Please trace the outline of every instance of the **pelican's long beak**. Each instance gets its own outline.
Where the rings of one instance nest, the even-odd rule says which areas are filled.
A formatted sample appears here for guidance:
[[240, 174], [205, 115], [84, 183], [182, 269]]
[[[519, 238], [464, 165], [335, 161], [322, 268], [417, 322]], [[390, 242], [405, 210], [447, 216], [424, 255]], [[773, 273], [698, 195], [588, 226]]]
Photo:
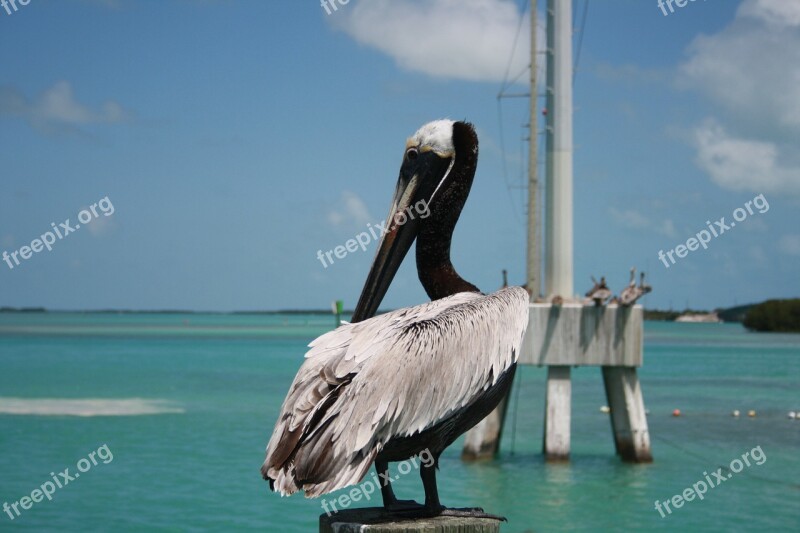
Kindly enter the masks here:
[[358, 322], [374, 316], [403, 260], [419, 232], [423, 219], [430, 215], [430, 207], [428, 203], [437, 187], [443, 182], [453, 165], [454, 157], [441, 157], [430, 150], [420, 154], [412, 160], [405, 158], [386, 222], [384, 232], [352, 318], [352, 322]]

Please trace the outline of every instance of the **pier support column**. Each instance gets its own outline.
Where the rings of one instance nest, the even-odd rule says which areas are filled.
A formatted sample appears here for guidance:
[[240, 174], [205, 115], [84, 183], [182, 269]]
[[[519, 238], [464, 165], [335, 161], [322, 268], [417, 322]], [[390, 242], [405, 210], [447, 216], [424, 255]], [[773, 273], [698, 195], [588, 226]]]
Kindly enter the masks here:
[[622, 461], [644, 463], [653, 461], [652, 457], [650, 441], [643, 397], [637, 373], [637, 369], [632, 367], [622, 367], [602, 366], [602, 372], [608, 404], [611, 410], [610, 415], [616, 450]]
[[355, 509], [342, 510], [329, 516], [325, 514], [320, 515], [319, 524], [319, 533], [449, 533], [500, 533], [500, 520], [481, 518], [449, 517], [443, 516], [423, 519], [401, 520], [390, 516], [381, 508], [361, 508]]
[[565, 461], [569, 459], [570, 447], [571, 415], [571, 381], [570, 374], [571, 368], [567, 366], [548, 366], [543, 446], [543, 452], [547, 461]]
[[508, 392], [493, 411], [479, 423], [467, 432], [461, 458], [465, 461], [475, 461], [494, 458], [499, 451], [501, 438], [510, 395], [512, 388], [509, 388]]

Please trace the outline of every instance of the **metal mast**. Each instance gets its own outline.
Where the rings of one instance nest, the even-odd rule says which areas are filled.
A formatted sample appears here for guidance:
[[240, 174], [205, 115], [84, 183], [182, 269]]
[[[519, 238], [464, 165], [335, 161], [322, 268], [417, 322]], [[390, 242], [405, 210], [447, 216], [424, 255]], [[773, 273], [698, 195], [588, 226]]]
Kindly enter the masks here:
[[536, 44], [537, 26], [537, 0], [531, 0], [530, 13], [530, 54], [531, 58], [530, 87], [530, 108], [529, 169], [528, 200], [528, 237], [527, 260], [527, 286], [531, 295], [532, 299], [541, 295], [541, 264], [540, 219], [538, 199], [538, 165], [537, 161], [538, 139], [537, 92], [537, 48]]

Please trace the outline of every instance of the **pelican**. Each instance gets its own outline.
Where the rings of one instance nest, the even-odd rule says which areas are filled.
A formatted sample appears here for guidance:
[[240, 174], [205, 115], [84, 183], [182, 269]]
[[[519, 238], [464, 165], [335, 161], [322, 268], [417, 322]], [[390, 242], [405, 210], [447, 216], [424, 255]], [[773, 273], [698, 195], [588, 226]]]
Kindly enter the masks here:
[[[362, 481], [373, 462], [382, 480], [380, 484], [384, 509], [407, 517], [444, 515], [494, 517], [478, 509], [448, 509], [440, 504], [435, 476], [441, 452], [493, 410], [511, 386], [528, 317], [529, 294], [521, 287], [508, 287], [487, 296], [458, 275], [449, 258], [453, 231], [471, 188], [478, 159], [478, 139], [472, 124], [440, 119], [422, 126], [407, 142], [397, 185], [387, 220], [393, 225], [381, 239], [351, 322], [313, 340], [281, 408], [261, 471], [273, 490], [287, 496], [302, 489], [307, 497], [316, 497]], [[373, 317], [398, 269], [415, 238], [417, 274], [431, 302]], [[388, 463], [406, 460], [424, 453], [433, 458], [433, 467], [420, 468], [426, 503], [397, 500], [388, 477]], [[424, 219], [398, 216], [423, 200], [431, 213]]]
[[610, 298], [612, 294], [608, 287], [604, 276], [602, 276], [599, 282], [592, 276], [591, 276], [594, 286], [586, 293], [586, 297], [594, 301], [595, 306], [602, 306], [604, 302]]
[[652, 287], [644, 283], [645, 274], [642, 271], [640, 278], [640, 283], [638, 287], [636, 286], [635, 277], [636, 267], [631, 268], [630, 284], [621, 291], [619, 299], [620, 304], [624, 306], [632, 306], [640, 298], [644, 295], [652, 291]]
[[619, 300], [620, 304], [624, 306], [631, 305], [636, 299], [636, 287], [635, 276], [636, 268], [632, 267], [630, 270], [630, 279], [629, 283], [620, 293]]
[[648, 284], [646, 284], [644, 280], [645, 276], [645, 275], [644, 271], [640, 273], [640, 277], [639, 290], [640, 290], [642, 294], [646, 294], [652, 291], [652, 286]]

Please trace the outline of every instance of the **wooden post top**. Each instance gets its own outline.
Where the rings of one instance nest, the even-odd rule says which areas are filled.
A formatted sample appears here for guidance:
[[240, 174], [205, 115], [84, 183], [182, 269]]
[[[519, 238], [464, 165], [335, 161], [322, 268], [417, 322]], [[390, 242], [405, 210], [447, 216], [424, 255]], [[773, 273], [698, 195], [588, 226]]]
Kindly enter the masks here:
[[419, 519], [400, 520], [386, 513], [383, 508], [361, 508], [344, 510], [330, 515], [324, 514], [320, 515], [319, 524], [319, 533], [417, 533], [499, 533], [501, 521], [485, 518], [472, 518], [443, 516], [431, 518]]

